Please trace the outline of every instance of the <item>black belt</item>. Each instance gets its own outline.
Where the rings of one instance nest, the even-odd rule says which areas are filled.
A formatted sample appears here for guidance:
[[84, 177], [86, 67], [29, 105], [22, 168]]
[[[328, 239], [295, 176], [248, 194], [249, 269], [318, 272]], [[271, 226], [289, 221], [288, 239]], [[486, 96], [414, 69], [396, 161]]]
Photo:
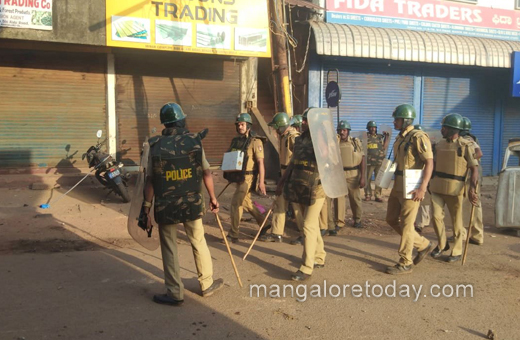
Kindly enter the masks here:
[[302, 170], [315, 171], [315, 167], [307, 166], [306, 166], [299, 164], [300, 165], [295, 165], [294, 168], [300, 170]]
[[356, 165], [358, 166], [350, 167], [343, 167], [343, 170], [346, 171], [355, 170], [360, 168], [360, 165]]
[[438, 172], [434, 171], [433, 174], [434, 176], [442, 178], [458, 180], [459, 181], [463, 181], [463, 183], [466, 179], [466, 178], [462, 176], [458, 176], [441, 172]]
[[244, 175], [250, 175], [254, 174], [254, 171], [246, 171], [245, 170]]
[[401, 170], [396, 170], [395, 173], [396, 174], [394, 175], [403, 176], [403, 171]]
[[283, 165], [282, 163], [281, 168], [283, 170], [287, 169], [288, 165]]

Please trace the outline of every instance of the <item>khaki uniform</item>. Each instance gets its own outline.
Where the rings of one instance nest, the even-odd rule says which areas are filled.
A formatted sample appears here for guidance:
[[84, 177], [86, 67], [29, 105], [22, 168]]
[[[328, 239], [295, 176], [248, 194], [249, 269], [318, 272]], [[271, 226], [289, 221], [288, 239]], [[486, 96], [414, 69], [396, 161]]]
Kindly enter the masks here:
[[320, 212], [323, 208], [325, 201], [325, 194], [319, 178], [312, 142], [309, 131], [305, 131], [301, 136], [296, 139], [294, 151], [291, 161], [293, 165], [293, 170], [284, 187], [284, 194], [287, 200], [294, 202], [299, 202], [300, 209], [303, 213], [304, 219], [303, 227], [304, 237], [304, 249], [302, 257], [302, 264], [299, 270], [306, 274], [311, 275], [314, 268], [314, 264], [324, 264], [326, 255], [323, 240], [320, 232], [319, 221]]
[[[231, 229], [228, 234], [232, 238], [239, 238], [239, 226], [244, 209], [253, 216], [260, 226], [265, 218], [258, 209], [252, 202], [250, 193], [253, 182], [253, 172], [256, 160], [257, 161], [264, 158], [264, 154], [262, 140], [255, 138], [253, 138], [246, 151], [248, 157], [246, 165], [246, 173], [244, 182], [235, 184], [236, 188], [235, 192], [232, 198], [230, 211], [231, 223]], [[246, 136], [236, 137], [239, 138], [246, 138]]]
[[423, 169], [426, 160], [433, 158], [432, 150], [430, 141], [426, 134], [421, 131], [417, 130], [411, 125], [398, 135], [394, 144], [394, 151], [397, 167], [394, 184], [388, 201], [386, 221], [397, 233], [401, 235], [401, 240], [398, 252], [400, 259], [400, 264], [408, 266], [413, 264], [412, 255], [413, 249], [424, 250], [429, 245], [429, 241], [415, 231], [414, 224], [420, 203], [412, 200], [404, 198], [403, 187], [403, 169]]
[[[359, 183], [361, 174], [360, 167], [364, 154], [362, 144], [360, 140], [349, 136], [346, 142], [340, 139], [339, 143], [348, 190], [348, 196], [353, 217], [355, 223], [360, 222], [362, 217], [362, 204]], [[346, 197], [333, 198], [334, 208], [330, 207], [329, 210], [330, 214], [329, 218], [329, 229], [334, 229], [337, 224], [340, 227], [344, 227], [345, 223]]]
[[435, 168], [430, 185], [432, 204], [434, 228], [438, 238], [438, 245], [441, 250], [445, 248], [447, 242], [444, 219], [444, 206], [447, 205], [452, 221], [454, 233], [454, 246], [451, 255], [458, 256], [462, 254], [463, 233], [462, 208], [466, 176], [468, 168], [479, 164], [474, 158], [475, 148], [475, 143], [460, 137], [455, 140], [442, 140], [436, 145], [435, 156]]
[[[293, 127], [289, 127], [280, 138], [279, 159], [281, 167], [281, 174], [283, 175], [291, 159], [293, 153], [295, 140], [300, 135]], [[272, 234], [277, 235], [283, 235], [284, 233], [286, 212], [288, 208], [289, 202], [285, 200], [284, 195], [276, 196], [275, 207], [273, 210], [272, 227]], [[303, 217], [298, 204], [291, 203], [295, 215], [296, 223], [302, 237], [303, 235]]]
[[[159, 232], [163, 267], [165, 278], [165, 285], [167, 289], [167, 295], [177, 300], [184, 300], [184, 286], [180, 274], [180, 270], [177, 239], [177, 228], [178, 224], [159, 224]], [[182, 222], [186, 233], [191, 244], [200, 286], [203, 291], [210, 287], [213, 283], [213, 269], [211, 255], [204, 236], [204, 229], [202, 219], [199, 218], [192, 221]], [[210, 166], [205, 157], [204, 151], [202, 149], [202, 170], [207, 170]], [[154, 152], [151, 149], [148, 165], [148, 169], [153, 169], [152, 156]], [[153, 179], [154, 175], [152, 172], [149, 176]]]
[[[370, 133], [367, 133], [367, 176], [366, 185], [364, 189], [365, 195], [367, 197], [372, 197], [372, 189], [371, 185], [372, 181], [372, 176], [374, 173], [374, 179], [379, 172], [382, 162], [385, 156], [384, 143], [384, 135], [380, 134], [371, 135]], [[374, 192], [375, 198], [381, 198], [382, 194], [382, 188], [378, 186], [375, 186], [375, 190]]]
[[[477, 205], [479, 206], [475, 206], [474, 211], [473, 222], [472, 235], [469, 237], [478, 243], [483, 244], [484, 240], [484, 228], [483, 219], [482, 204]], [[467, 226], [469, 223], [471, 208], [471, 204], [468, 198], [463, 201], [463, 227]], [[479, 168], [479, 181], [477, 187], [477, 194], [480, 198], [481, 193], [482, 175], [482, 171], [481, 162], [479, 158], [478, 162]], [[468, 135], [465, 135], [464, 138], [471, 141], [475, 142], [475, 147], [480, 148], [478, 140], [474, 140], [472, 136]], [[469, 176], [466, 182], [466, 193], [468, 193], [470, 188]], [[466, 236], [466, 229], [464, 229], [463, 236], [464, 240]]]

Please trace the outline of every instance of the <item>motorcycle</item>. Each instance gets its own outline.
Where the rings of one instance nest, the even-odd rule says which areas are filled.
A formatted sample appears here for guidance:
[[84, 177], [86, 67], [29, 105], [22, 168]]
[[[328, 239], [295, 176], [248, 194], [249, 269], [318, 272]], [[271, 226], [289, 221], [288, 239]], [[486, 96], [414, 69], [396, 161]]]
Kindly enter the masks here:
[[112, 156], [101, 151], [101, 147], [105, 144], [106, 140], [100, 142], [99, 140], [102, 135], [102, 131], [100, 129], [97, 133], [98, 142], [95, 146], [91, 146], [82, 156], [82, 160], [86, 158], [91, 169], [93, 166], [96, 171], [95, 176], [102, 185], [119, 195], [125, 203], [130, 202], [130, 196], [128, 192], [127, 183], [130, 177], [130, 173], [128, 173], [124, 167], [123, 163], [115, 161]]

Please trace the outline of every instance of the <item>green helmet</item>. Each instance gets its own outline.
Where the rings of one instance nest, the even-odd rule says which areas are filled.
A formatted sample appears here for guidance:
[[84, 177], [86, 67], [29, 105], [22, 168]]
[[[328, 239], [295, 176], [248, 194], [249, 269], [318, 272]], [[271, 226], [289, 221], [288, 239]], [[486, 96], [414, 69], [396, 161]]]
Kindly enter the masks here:
[[288, 126], [290, 122], [290, 119], [288, 114], [284, 112], [279, 112], [274, 116], [272, 120], [268, 125], [276, 129]]
[[465, 125], [463, 119], [461, 115], [456, 113], [452, 113], [445, 116], [442, 121], [442, 126], [445, 126], [453, 128], [460, 130], [464, 130]]
[[412, 105], [408, 104], [403, 104], [396, 107], [392, 115], [393, 118], [414, 119], [416, 118], [416, 111], [414, 107]]
[[290, 126], [301, 127], [302, 123], [302, 115], [293, 115], [289, 123]]
[[162, 124], [167, 124], [176, 122], [182, 120], [186, 118], [186, 116], [183, 112], [181, 106], [176, 103], [172, 102], [164, 105], [160, 110], [160, 120]]
[[415, 126], [414, 124], [414, 129], [423, 131], [424, 130], [422, 126], [420, 124], [416, 124]]
[[341, 120], [338, 125], [337, 130], [342, 130], [344, 129], [351, 130], [351, 126], [349, 122], [345, 120]]
[[240, 113], [236, 118], [236, 122], [234, 123], [245, 122], [251, 124], [253, 124], [252, 119], [250, 115], [251, 114], [245, 113]]
[[464, 131], [468, 131], [468, 132], [470, 131], [472, 127], [470, 119], [466, 117], [463, 117], [463, 129]]
[[302, 119], [303, 119], [307, 120], [307, 116], [308, 112], [312, 109], [314, 109], [314, 107], [310, 107], [308, 108], [304, 111], [302, 115]]
[[375, 121], [369, 121], [366, 126], [367, 131], [370, 127], [376, 127], [377, 129], [377, 125]]

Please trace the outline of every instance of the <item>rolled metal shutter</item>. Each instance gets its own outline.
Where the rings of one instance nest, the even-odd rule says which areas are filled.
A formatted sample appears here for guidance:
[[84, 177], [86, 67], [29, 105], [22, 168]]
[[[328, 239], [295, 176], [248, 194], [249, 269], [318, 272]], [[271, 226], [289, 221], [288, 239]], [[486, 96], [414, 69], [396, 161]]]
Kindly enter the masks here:
[[106, 130], [106, 113], [105, 109], [106, 95], [105, 75], [106, 71], [106, 56], [97, 54], [0, 49], [0, 116], [2, 120], [0, 127], [0, 168], [24, 168], [28, 167], [45, 168], [58, 167], [62, 169], [75, 167], [88, 168], [87, 163], [81, 160], [81, 155], [96, 142], [96, 130]]
[[240, 111], [239, 103], [240, 99], [240, 63], [216, 57], [201, 56], [183, 53], [151, 53], [145, 54], [116, 54], [116, 96], [117, 102], [116, 111], [118, 122], [118, 143], [119, 157], [125, 164], [139, 164], [142, 144], [147, 137], [160, 134], [163, 128], [159, 118], [159, 110], [166, 102], [175, 102], [181, 105], [187, 117], [188, 128], [192, 132], [197, 132], [209, 127], [209, 132], [203, 143], [207, 159], [211, 164], [220, 164], [223, 156], [236, 132], [234, 123], [237, 115]]
[[480, 70], [478, 74], [474, 71], [467, 71], [454, 69], [450, 70], [444, 69], [442, 70], [428, 70], [424, 72], [423, 89], [423, 116], [422, 125], [426, 128], [440, 130], [442, 118], [449, 113], [458, 113], [469, 118], [472, 122], [472, 132], [479, 140], [483, 154], [482, 163], [483, 174], [487, 176], [492, 174], [493, 146], [495, 100], [493, 79], [486, 70]]
[[[509, 139], [516, 138], [520, 138], [520, 98], [513, 98], [509, 97], [506, 101], [504, 111], [503, 128], [502, 132], [501, 151], [500, 164], [499, 169], [501, 169], [504, 154], [507, 147]], [[519, 166], [519, 160], [515, 157], [511, 157], [508, 163], [508, 166]]]
[[[366, 131], [366, 125], [368, 121], [373, 120], [379, 125], [385, 124], [393, 127], [392, 113], [396, 106], [405, 103], [413, 104], [414, 92], [414, 72], [412, 68], [395, 66], [389, 67], [385, 64], [348, 63], [335, 61], [323, 63], [323, 86], [324, 92], [327, 84], [327, 71], [331, 69], [338, 69], [340, 73], [339, 82], [342, 97], [340, 104], [340, 120], [346, 119], [351, 125], [353, 131]], [[333, 119], [336, 125], [337, 108], [331, 108]], [[322, 107], [328, 107], [323, 91], [322, 98]], [[335, 73], [330, 71], [329, 80], [336, 80]], [[393, 131], [392, 139], [390, 146], [395, 138], [397, 132]], [[388, 150], [390, 153], [391, 146]]]

